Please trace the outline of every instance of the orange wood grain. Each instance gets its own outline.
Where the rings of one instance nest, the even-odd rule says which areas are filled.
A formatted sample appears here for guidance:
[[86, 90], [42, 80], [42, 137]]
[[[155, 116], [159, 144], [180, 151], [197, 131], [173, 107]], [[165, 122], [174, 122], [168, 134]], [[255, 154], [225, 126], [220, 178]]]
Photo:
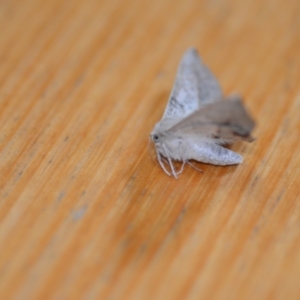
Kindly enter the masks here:
[[[93, 0], [55, 0], [49, 1], [27, 0], [2, 0], [0, 4], [0, 201], [0, 299], [299, 299], [300, 295], [300, 58], [300, 4], [298, 0], [285, 1], [233, 0], [220, 1], [120, 0], [101, 1]], [[253, 144], [239, 143], [231, 147], [244, 156], [244, 164], [237, 166], [222, 167], [198, 164], [204, 175], [187, 166], [178, 181], [169, 177], [160, 169], [148, 144], [149, 133], [163, 113], [181, 55], [190, 46], [195, 46], [205, 62], [218, 77], [226, 94], [237, 90], [244, 96], [246, 105], [258, 123], [254, 133], [257, 139]]]

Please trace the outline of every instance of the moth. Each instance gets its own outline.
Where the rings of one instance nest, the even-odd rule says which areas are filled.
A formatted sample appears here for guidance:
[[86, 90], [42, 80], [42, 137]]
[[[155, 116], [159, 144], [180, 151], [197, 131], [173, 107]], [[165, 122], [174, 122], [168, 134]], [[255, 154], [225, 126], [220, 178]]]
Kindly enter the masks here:
[[[154, 143], [158, 162], [167, 175], [176, 177], [183, 172], [185, 164], [194, 165], [189, 161], [193, 160], [214, 165], [232, 165], [242, 163], [243, 159], [241, 155], [221, 146], [226, 144], [230, 144], [240, 140], [250, 142], [254, 140], [251, 134], [255, 124], [243, 105], [241, 97], [236, 94], [224, 97], [220, 86], [217, 80], [211, 72], [202, 62], [196, 50], [193, 47], [185, 52], [180, 62], [174, 85], [162, 118], [155, 126], [150, 135], [150, 137]], [[178, 172], [174, 166], [173, 161], [182, 161], [182, 166]]]

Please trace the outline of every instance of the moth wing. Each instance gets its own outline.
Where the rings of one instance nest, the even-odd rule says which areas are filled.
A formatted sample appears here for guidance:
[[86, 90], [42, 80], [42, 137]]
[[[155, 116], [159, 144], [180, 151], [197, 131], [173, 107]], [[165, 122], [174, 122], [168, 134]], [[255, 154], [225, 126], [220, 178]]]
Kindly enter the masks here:
[[253, 141], [251, 134], [252, 129], [254, 128], [255, 124], [243, 105], [240, 96], [234, 95], [225, 100], [210, 104], [200, 110], [196, 111], [179, 122], [169, 129], [172, 132], [177, 132], [178, 135], [183, 134], [186, 136], [196, 136], [201, 139], [205, 138], [213, 140], [217, 143], [231, 143], [238, 140]]
[[217, 165], [228, 165], [239, 164], [243, 162], [243, 159], [241, 155], [214, 143], [204, 142], [200, 142], [196, 140], [191, 140], [187, 141], [189, 147], [186, 153], [186, 159], [191, 160], [195, 160], [200, 162], [212, 164]]
[[205, 105], [221, 99], [222, 95], [222, 90], [217, 80], [211, 72], [202, 62], [195, 48], [191, 48], [186, 51], [180, 63], [173, 88], [166, 108], [162, 119], [169, 118], [180, 117], [182, 118]]

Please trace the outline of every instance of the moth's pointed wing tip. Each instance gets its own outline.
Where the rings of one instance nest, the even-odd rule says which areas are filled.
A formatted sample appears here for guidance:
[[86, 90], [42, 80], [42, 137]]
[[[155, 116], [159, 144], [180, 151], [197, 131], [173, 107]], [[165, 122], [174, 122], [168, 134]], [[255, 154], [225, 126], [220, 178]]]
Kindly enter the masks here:
[[254, 136], [253, 138], [251, 134], [251, 133], [255, 127], [256, 126], [256, 122], [253, 119], [251, 115], [247, 112], [246, 111], [245, 123], [246, 121], [248, 132], [247, 141], [251, 142], [255, 140]]
[[256, 123], [252, 117], [249, 113], [244, 104], [243, 98], [240, 94], [235, 92], [235, 93], [230, 94], [227, 98], [230, 102], [231, 101], [240, 108], [240, 110], [244, 112], [245, 116], [244, 115], [244, 120], [246, 121], [249, 135], [248, 136], [250, 142], [254, 140], [254, 139], [251, 135], [251, 131], [253, 130], [256, 125]]
[[199, 55], [198, 51], [195, 47], [191, 47], [189, 48], [185, 51], [184, 56], [195, 57], [200, 58]]
[[242, 164], [244, 159], [243, 156], [238, 153], [235, 152], [231, 150], [232, 153], [230, 153], [234, 156], [234, 160], [232, 160], [232, 165], [241, 164]]
[[193, 54], [198, 54], [197, 48], [195, 47], [191, 47], [187, 49], [186, 52], [195, 53]]
[[232, 101], [241, 102], [241, 103], [243, 102], [243, 98], [239, 92], [234, 92], [230, 93], [227, 97], [226, 96], [227, 100]]
[[257, 139], [250, 134], [247, 138], [246, 141], [248, 142], [252, 142], [256, 140]]
[[241, 155], [235, 152], [234, 152], [237, 156], [235, 162], [232, 164], [235, 165], [242, 164], [244, 159], [243, 158]]

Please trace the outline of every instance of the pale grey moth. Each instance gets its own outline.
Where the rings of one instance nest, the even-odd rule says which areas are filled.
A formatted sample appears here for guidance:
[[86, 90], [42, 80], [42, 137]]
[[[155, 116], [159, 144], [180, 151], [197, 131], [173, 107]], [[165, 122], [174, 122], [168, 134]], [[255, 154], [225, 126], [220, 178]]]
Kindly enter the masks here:
[[[190, 164], [191, 160], [217, 165], [227, 165], [240, 164], [243, 160], [242, 156], [221, 146], [241, 140], [244, 140], [249, 142], [253, 141], [251, 132], [255, 124], [245, 109], [239, 96], [233, 95], [226, 97], [223, 96], [220, 85], [214, 76], [210, 71], [202, 62], [196, 50], [192, 48], [186, 51], [180, 63], [175, 82], [166, 108], [162, 118], [155, 126], [150, 136], [154, 143], [158, 161], [163, 170], [170, 176], [177, 177], [183, 170], [185, 163]], [[178, 172], [173, 165], [173, 161], [182, 161], [182, 166]], [[170, 170], [165, 166], [169, 165]]]

